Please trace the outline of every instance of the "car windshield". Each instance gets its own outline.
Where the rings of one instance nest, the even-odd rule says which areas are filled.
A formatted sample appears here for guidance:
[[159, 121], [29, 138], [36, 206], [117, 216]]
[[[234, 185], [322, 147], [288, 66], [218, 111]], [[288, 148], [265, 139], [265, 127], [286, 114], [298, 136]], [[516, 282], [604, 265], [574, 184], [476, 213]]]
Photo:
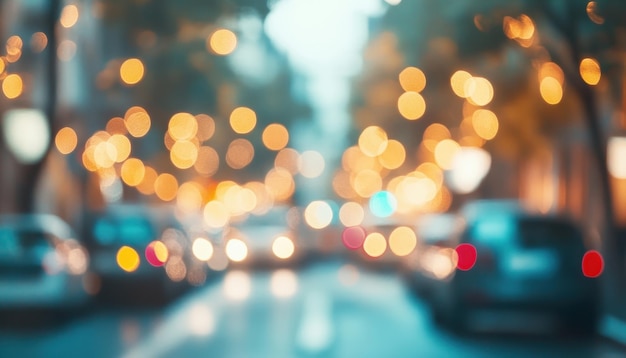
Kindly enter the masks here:
[[512, 216], [494, 213], [489, 213], [478, 219], [470, 225], [469, 236], [469, 241], [481, 244], [491, 245], [509, 242], [509, 241], [515, 234], [514, 222]]
[[134, 245], [144, 244], [156, 238], [156, 232], [151, 222], [146, 217], [130, 216], [114, 220], [109, 218], [99, 220], [94, 227], [94, 234], [99, 243], [107, 245], [117, 242]]
[[582, 245], [582, 239], [581, 234], [575, 226], [565, 221], [550, 220], [542, 219], [524, 219], [519, 222], [519, 230], [521, 239], [524, 245], [530, 247], [549, 246], [577, 246]]

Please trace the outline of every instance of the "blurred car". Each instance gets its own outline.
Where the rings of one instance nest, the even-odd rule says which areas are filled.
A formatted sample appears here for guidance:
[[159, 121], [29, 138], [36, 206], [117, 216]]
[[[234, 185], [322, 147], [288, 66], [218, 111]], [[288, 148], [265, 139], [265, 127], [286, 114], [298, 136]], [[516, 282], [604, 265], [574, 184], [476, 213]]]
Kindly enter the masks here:
[[454, 214], [446, 213], [441, 214], [428, 214], [424, 215], [419, 218], [416, 226], [417, 242], [416, 248], [408, 255], [403, 257], [401, 261], [401, 267], [403, 275], [409, 286], [420, 296], [427, 299], [429, 298], [434, 285], [440, 280], [449, 275], [452, 269], [450, 257], [452, 256], [452, 235], [456, 218]]
[[501, 205], [481, 203], [462, 210], [454, 241], [464, 247], [457, 246], [457, 255], [453, 256], [457, 270], [447, 278], [440, 281], [433, 291], [433, 311], [435, 318], [456, 330], [471, 329], [481, 322], [481, 314], [494, 313], [502, 315], [524, 313], [517, 318], [546, 317], [552, 321], [554, 328], [563, 328], [586, 334], [595, 330], [598, 318], [599, 290], [598, 280], [585, 277], [581, 269], [583, 257], [586, 251], [582, 233], [578, 227], [568, 219], [525, 212], [519, 205]]
[[289, 224], [289, 206], [275, 206], [265, 213], [260, 215], [251, 215], [243, 221], [233, 224], [224, 231], [224, 250], [232, 265], [259, 266], [284, 266], [296, 264], [303, 258], [303, 250], [296, 237], [295, 232]]
[[0, 308], [5, 309], [30, 309], [35, 308], [63, 310], [78, 308], [85, 304], [89, 297], [85, 288], [85, 275], [89, 261], [89, 257], [84, 247], [77, 241], [76, 236], [68, 224], [57, 216], [46, 214], [32, 214], [28, 215], [0, 215]]
[[88, 245], [92, 258], [90, 269], [101, 280], [103, 295], [108, 298], [126, 295], [128, 300], [133, 296], [141, 296], [141, 299], [160, 298], [169, 298], [180, 292], [184, 286], [180, 282], [186, 278], [190, 267], [190, 243], [183, 226], [175, 216], [172, 207], [154, 207], [138, 204], [118, 204], [109, 206], [102, 212], [91, 217], [89, 225]]

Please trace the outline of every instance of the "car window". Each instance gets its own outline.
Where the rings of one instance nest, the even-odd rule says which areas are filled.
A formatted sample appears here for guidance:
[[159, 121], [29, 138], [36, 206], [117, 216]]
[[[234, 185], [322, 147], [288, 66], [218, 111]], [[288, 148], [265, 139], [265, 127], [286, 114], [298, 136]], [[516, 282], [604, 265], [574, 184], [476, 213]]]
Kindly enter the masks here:
[[515, 237], [515, 220], [509, 215], [505, 215], [493, 213], [489, 213], [477, 219], [470, 224], [468, 228], [468, 234], [465, 241], [467, 241], [479, 244], [492, 245], [497, 245], [503, 243], [508, 242]]
[[532, 219], [524, 219], [519, 222], [520, 237], [523, 244], [528, 247], [538, 247], [542, 246], [549, 247], [560, 246], [564, 247], [566, 246], [577, 247], [583, 245], [582, 234], [573, 224], [562, 220]]
[[132, 244], [142, 244], [147, 243], [156, 238], [155, 230], [152, 224], [148, 219], [141, 217], [129, 217], [123, 219], [119, 224], [119, 238], [121, 242]]

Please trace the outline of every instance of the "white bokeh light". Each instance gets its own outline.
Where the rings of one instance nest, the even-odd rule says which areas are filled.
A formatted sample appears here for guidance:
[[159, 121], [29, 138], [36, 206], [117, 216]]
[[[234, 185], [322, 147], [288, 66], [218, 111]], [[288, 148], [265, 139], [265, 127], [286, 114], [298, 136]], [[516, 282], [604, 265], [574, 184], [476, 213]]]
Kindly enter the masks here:
[[46, 153], [50, 142], [50, 129], [45, 115], [41, 110], [33, 109], [13, 109], [6, 112], [4, 116], [3, 129], [5, 140], [9, 149], [15, 156], [19, 162], [27, 164], [34, 163], [42, 159]]
[[462, 194], [472, 193], [478, 187], [489, 171], [491, 166], [491, 156], [488, 152], [481, 148], [471, 147], [462, 147], [456, 153], [452, 162], [452, 168], [446, 174], [446, 178], [450, 187], [454, 192]]

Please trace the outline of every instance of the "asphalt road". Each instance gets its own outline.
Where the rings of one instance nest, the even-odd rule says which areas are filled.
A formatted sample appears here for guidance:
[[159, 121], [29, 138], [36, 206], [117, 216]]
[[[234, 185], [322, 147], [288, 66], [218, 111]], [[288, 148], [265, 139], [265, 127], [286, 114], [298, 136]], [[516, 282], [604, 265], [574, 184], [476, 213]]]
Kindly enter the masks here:
[[159, 309], [99, 309], [65, 324], [34, 330], [3, 329], [0, 333], [0, 357], [274, 357], [533, 357], [623, 357], [626, 352], [606, 341], [595, 338], [583, 339], [553, 335], [538, 335], [515, 333], [503, 334], [497, 329], [483, 334], [459, 336], [440, 329], [432, 323], [426, 306], [407, 292], [399, 278], [395, 275], [361, 270], [353, 266], [339, 263], [320, 263], [296, 272], [287, 270], [255, 272], [233, 271], [184, 296], [167, 306]]

